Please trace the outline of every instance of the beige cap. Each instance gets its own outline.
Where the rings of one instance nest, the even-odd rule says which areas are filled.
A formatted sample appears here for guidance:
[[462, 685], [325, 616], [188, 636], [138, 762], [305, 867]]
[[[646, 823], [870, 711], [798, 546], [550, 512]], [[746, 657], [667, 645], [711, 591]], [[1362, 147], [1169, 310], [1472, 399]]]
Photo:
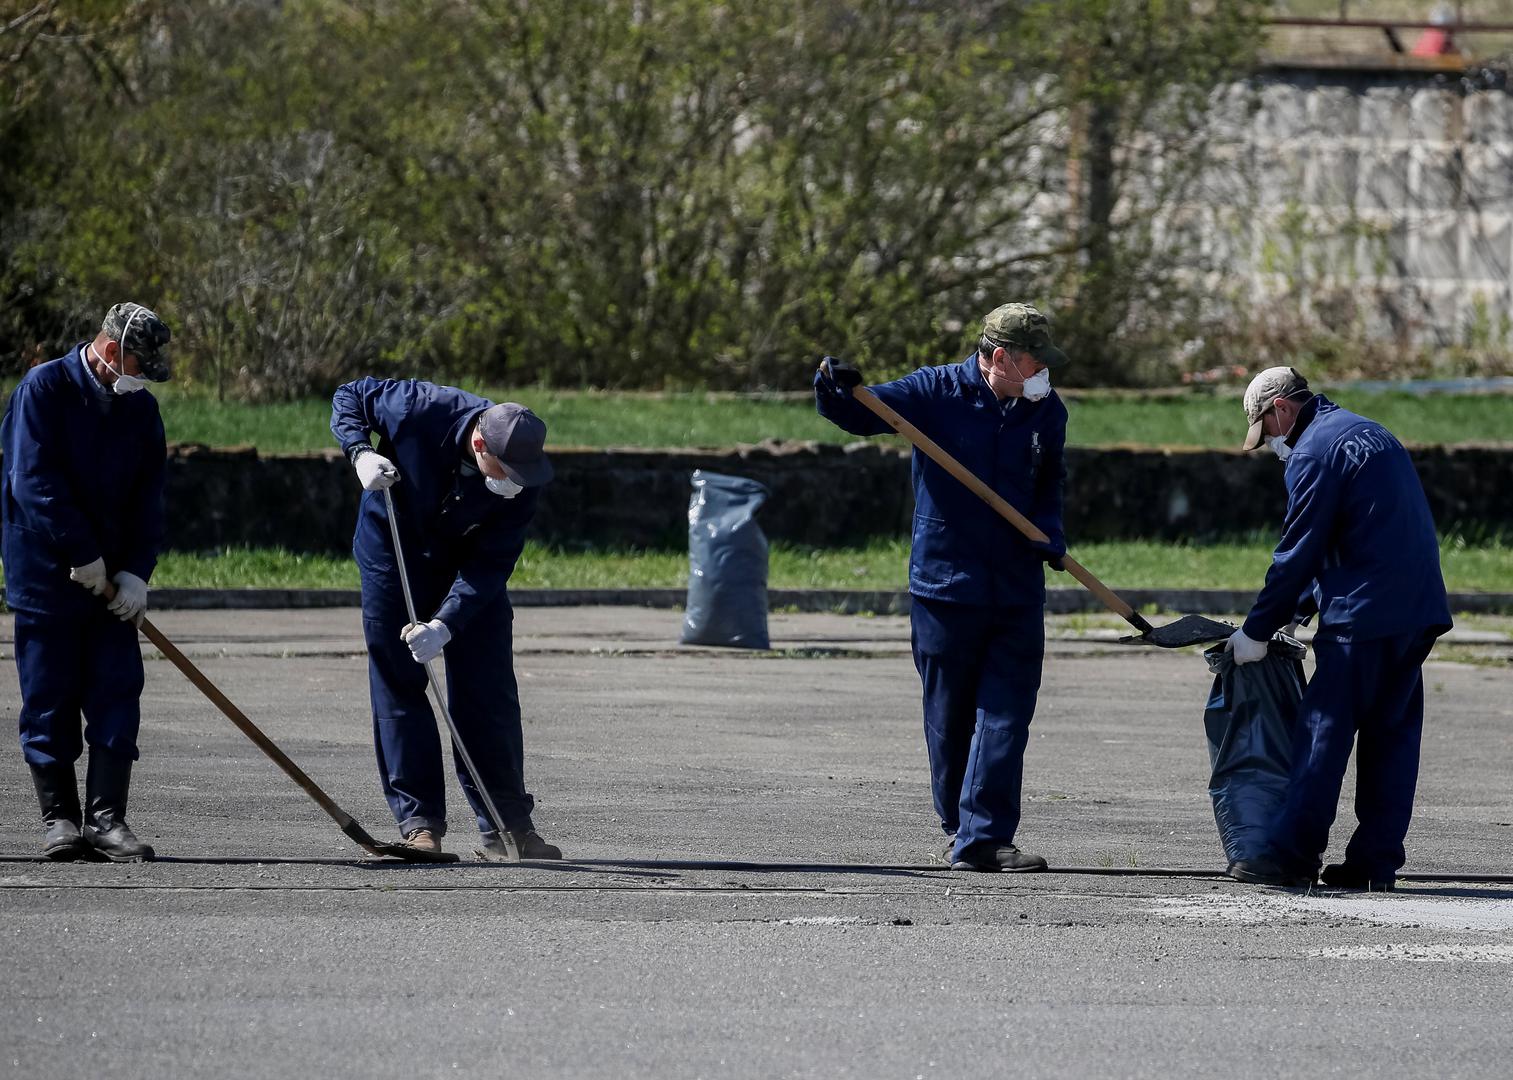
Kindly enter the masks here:
[[1264, 414], [1270, 410], [1278, 397], [1286, 398], [1309, 389], [1306, 379], [1293, 368], [1280, 366], [1266, 369], [1254, 377], [1246, 389], [1243, 401], [1246, 414], [1250, 426], [1241, 450], [1246, 451], [1256, 450], [1265, 441], [1262, 426]]

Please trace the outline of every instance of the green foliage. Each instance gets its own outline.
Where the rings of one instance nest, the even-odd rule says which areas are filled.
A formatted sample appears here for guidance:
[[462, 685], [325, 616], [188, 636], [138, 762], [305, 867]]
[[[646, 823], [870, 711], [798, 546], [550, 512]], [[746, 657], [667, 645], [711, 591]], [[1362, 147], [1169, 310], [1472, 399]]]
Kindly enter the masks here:
[[[1187, 288], [1150, 222], [1199, 168], [1211, 88], [1246, 65], [1261, 4], [1120, 0], [1044, 2], [883, 0], [853, 7], [789, 0], [724, 5], [702, 0], [561, 0], [549, 3], [293, 0], [277, 5], [208, 0], [192, 5], [121, 2], [47, 3], [13, 36], [36, 32], [23, 58], [0, 67], [8, 93], [0, 131], [10, 168], [0, 186], [0, 362], [14, 369], [79, 337], [110, 301], [129, 295], [157, 305], [175, 328], [181, 376], [226, 395], [292, 398], [367, 370], [578, 387], [793, 387], [806, 383], [817, 351], [841, 352], [881, 375], [965, 353], [977, 317], [1011, 296], [1058, 310], [1084, 382], [1133, 369], [1140, 353], [1162, 349]], [[1135, 145], [1171, 164], [1135, 185], [1115, 148]], [[1135, 311], [1145, 312], [1115, 366], [1109, 342]]]

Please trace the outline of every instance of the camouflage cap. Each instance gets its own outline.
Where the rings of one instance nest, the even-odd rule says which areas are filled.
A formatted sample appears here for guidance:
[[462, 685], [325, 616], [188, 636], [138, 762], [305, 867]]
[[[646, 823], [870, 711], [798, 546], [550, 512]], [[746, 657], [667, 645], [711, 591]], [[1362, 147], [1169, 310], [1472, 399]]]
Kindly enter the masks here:
[[164, 382], [171, 376], [167, 349], [172, 334], [157, 314], [143, 305], [133, 302], [122, 302], [112, 306], [106, 314], [100, 330], [108, 337], [120, 343], [123, 352], [136, 357], [143, 376], [153, 381]]
[[1245, 392], [1243, 401], [1247, 419], [1251, 423], [1241, 450], [1250, 451], [1261, 446], [1264, 441], [1264, 434], [1262, 426], [1264, 415], [1271, 410], [1277, 397], [1285, 398], [1308, 391], [1308, 384], [1305, 378], [1292, 367], [1279, 366], [1266, 369], [1253, 378]]
[[1063, 366], [1069, 358], [1051, 342], [1049, 318], [1034, 307], [1020, 303], [1008, 303], [994, 309], [984, 320], [982, 336], [996, 345], [1028, 353], [1038, 362], [1049, 368]]

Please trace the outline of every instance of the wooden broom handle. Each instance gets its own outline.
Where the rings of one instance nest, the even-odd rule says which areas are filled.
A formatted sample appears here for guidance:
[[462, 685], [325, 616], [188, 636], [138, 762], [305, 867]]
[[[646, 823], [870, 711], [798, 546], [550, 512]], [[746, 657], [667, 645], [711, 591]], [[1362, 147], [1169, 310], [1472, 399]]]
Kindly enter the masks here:
[[[186, 656], [144, 615], [138, 628], [144, 636], [240, 730], [346, 831], [355, 821], [329, 796], [252, 721]], [[113, 600], [117, 591], [113, 583], [106, 581], [106, 602]]]

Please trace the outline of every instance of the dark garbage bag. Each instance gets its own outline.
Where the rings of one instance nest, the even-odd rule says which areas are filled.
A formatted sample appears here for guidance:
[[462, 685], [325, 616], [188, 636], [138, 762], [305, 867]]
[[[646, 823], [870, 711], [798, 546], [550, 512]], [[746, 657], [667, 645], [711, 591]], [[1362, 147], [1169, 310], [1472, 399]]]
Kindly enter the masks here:
[[1205, 650], [1204, 657], [1215, 676], [1204, 717], [1212, 770], [1209, 789], [1222, 846], [1230, 863], [1260, 856], [1270, 826], [1280, 812], [1287, 793], [1299, 702], [1306, 684], [1302, 661], [1307, 648], [1293, 638], [1279, 635], [1272, 639], [1267, 657], [1252, 664], [1236, 665], [1222, 643]]
[[681, 643], [761, 649], [769, 648], [767, 591], [768, 541], [754, 518], [770, 494], [763, 485], [748, 479], [697, 470], [692, 475], [693, 492], [689, 507], [690, 577]]

